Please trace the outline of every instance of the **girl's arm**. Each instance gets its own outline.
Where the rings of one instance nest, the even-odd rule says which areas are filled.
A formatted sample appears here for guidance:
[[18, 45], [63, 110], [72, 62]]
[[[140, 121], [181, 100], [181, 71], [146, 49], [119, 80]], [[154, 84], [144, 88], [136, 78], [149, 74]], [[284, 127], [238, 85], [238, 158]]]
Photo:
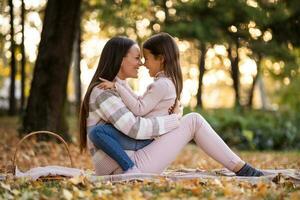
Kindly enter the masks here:
[[101, 89], [116, 89], [116, 83], [117, 81], [118, 83], [118, 84], [121, 88], [125, 90], [125, 89], [129, 92], [132, 97], [137, 99], [138, 97], [133, 91], [126, 81], [117, 79], [116, 82], [108, 81], [108, 80], [102, 78], [98, 78], [102, 81], [97, 87]]
[[124, 104], [121, 99], [115, 96], [111, 91], [107, 90], [106, 91], [96, 88], [99, 93], [96, 97], [95, 105], [90, 105], [91, 110], [89, 114], [94, 115], [99, 115], [106, 118], [110, 124], [111, 123], [119, 130], [130, 137], [136, 139], [150, 139], [166, 133], [178, 127], [179, 125], [179, 116], [176, 114], [150, 118], [137, 117], [133, 115]]
[[130, 87], [120, 83], [118, 81], [115, 83], [115, 87], [117, 91], [121, 97], [126, 106], [130, 109], [134, 115], [139, 116], [143, 116], [147, 114], [156, 107], [157, 104], [165, 97], [168, 92], [170, 88], [168, 87], [170, 87], [166, 81], [162, 79], [156, 81], [150, 85], [149, 86], [143, 96], [136, 96]]

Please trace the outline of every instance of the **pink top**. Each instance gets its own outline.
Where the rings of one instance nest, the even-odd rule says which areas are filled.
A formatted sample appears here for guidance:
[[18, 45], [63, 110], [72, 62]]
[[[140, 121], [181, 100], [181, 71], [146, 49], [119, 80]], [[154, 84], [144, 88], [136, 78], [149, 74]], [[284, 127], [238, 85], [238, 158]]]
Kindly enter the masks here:
[[162, 116], [169, 115], [168, 110], [170, 107], [174, 105], [176, 98], [176, 91], [175, 87], [173, 83], [169, 78], [165, 76], [163, 72], [160, 72], [155, 78], [153, 83], [149, 85], [145, 93], [141, 96], [137, 96], [132, 90], [126, 81], [116, 78], [115, 86], [117, 91], [121, 97], [123, 102], [134, 115], [138, 116], [142, 116], [147, 118], [149, 117]]

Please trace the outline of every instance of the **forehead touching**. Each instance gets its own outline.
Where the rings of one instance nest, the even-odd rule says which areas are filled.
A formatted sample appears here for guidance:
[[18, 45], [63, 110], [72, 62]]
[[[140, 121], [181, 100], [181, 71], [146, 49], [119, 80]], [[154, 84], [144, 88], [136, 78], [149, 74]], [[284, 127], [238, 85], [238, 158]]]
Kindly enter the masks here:
[[127, 55], [136, 56], [140, 56], [140, 49], [138, 45], [137, 44], [133, 44], [135, 45], [132, 45], [130, 49], [128, 51]]
[[153, 55], [150, 50], [143, 48], [143, 55], [144, 57], [148, 57], [152, 55]]

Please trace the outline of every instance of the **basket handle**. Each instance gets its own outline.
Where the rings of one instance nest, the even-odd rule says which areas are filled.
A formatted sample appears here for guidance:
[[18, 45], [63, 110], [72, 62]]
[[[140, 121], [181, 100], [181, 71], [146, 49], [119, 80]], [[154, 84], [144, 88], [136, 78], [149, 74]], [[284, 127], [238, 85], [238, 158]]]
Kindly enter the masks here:
[[15, 175], [16, 162], [17, 154], [17, 153], [22, 142], [29, 137], [31, 137], [31, 136], [43, 133], [45, 134], [49, 134], [55, 137], [61, 141], [64, 145], [68, 153], [70, 159], [71, 167], [74, 167], [72, 159], [70, 152], [70, 151], [67, 144], [63, 138], [57, 134], [49, 131], [35, 131], [37, 132], [32, 132], [23, 137], [18, 143], [13, 157], [13, 163], [12, 163], [14, 168], [13, 171], [13, 175]]

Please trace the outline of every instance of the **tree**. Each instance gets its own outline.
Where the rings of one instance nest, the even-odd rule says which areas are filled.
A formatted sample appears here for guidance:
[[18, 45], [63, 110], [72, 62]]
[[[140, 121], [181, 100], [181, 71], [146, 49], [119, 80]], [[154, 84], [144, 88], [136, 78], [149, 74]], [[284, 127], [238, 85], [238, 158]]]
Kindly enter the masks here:
[[[239, 107], [241, 106], [240, 101], [240, 83], [239, 78], [240, 80], [239, 67], [239, 54], [238, 50], [240, 46], [238, 39], [237, 39], [235, 43], [235, 48], [232, 48], [233, 44], [229, 44], [228, 52], [228, 56], [231, 62], [231, 75], [233, 82], [233, 88], [235, 92], [235, 107]], [[235, 52], [233, 57], [233, 51]]]
[[[151, 21], [153, 8], [151, 8], [155, 5], [152, 5], [150, 0], [146, 0], [142, 1], [136, 0], [128, 1], [130, 0], [118, 1], [99, 0], [94, 2], [89, 2], [89, 5], [87, 5], [88, 10], [93, 10], [98, 9], [98, 16], [103, 34], [108, 37], [112, 37], [116, 35], [124, 35], [136, 40], [139, 45], [146, 38], [151, 35], [150, 29], [146, 28], [142, 29], [137, 25], [140, 20], [147, 19]], [[141, 31], [147, 34], [140, 34]]]
[[14, 26], [14, 9], [13, 0], [9, 0], [10, 14], [10, 39], [11, 43], [10, 45], [11, 59], [10, 66], [11, 64], [10, 79], [10, 86], [9, 105], [9, 115], [14, 115], [16, 111], [16, 107], [15, 90], [15, 85], [16, 67], [15, 48], [14, 33], [15, 35]]
[[202, 98], [202, 87], [203, 79], [205, 71], [205, 57], [207, 49], [205, 43], [201, 43], [200, 46], [200, 54], [201, 54], [199, 58], [199, 79], [198, 83], [197, 100], [197, 106], [201, 108], [203, 107]]
[[21, 51], [22, 58], [21, 61], [21, 101], [20, 110], [23, 111], [25, 103], [25, 82], [26, 76], [25, 71], [26, 57], [25, 53], [24, 38], [25, 38], [24, 33], [25, 14], [25, 5], [24, 0], [22, 0], [21, 3], [21, 30], [22, 34]]
[[[253, 81], [249, 91], [248, 100], [247, 105], [246, 106], [250, 108], [253, 106], [253, 102], [254, 92], [255, 86], [259, 78], [261, 69], [262, 55], [260, 54], [258, 54], [258, 57], [256, 62], [257, 64], [257, 72], [255, 76], [253, 77]], [[264, 106], [263, 107], [265, 110]]]
[[239, 63], [240, 59], [239, 52], [239, 48], [245, 46], [249, 38], [248, 24], [254, 17], [259, 15], [260, 11], [250, 6], [245, 1], [241, 1], [229, 0], [227, 1], [217, 0], [213, 9], [214, 9], [214, 15], [219, 23], [220, 28], [222, 32], [222, 36], [223, 43], [227, 44], [228, 48], [227, 50], [228, 54], [231, 64], [231, 76], [233, 83], [233, 87], [235, 94], [235, 107], [241, 107], [241, 87], [240, 82]]
[[81, 12], [80, 10], [79, 16], [79, 20], [77, 20], [76, 33], [74, 44], [73, 54], [74, 66], [74, 76], [75, 90], [76, 108], [76, 113], [79, 117], [81, 102], [81, 95], [82, 97], [81, 90], [81, 78], [80, 80], [81, 72], [80, 64], [81, 58]]
[[[300, 9], [295, 5], [299, 2], [295, 1], [280, 1], [276, 2], [260, 1], [258, 5], [259, 7], [254, 15], [256, 26], [262, 33], [260, 37], [255, 38], [249, 37], [247, 41], [249, 47], [253, 52], [252, 56], [257, 62], [257, 74], [253, 78], [253, 82], [251, 87], [249, 91], [248, 98], [247, 106], [252, 107], [254, 87], [255, 87], [257, 80], [259, 80], [260, 73], [262, 66], [261, 61], [263, 58], [270, 59], [274, 61], [281, 61], [285, 62], [284, 73], [279, 74], [284, 78], [290, 74], [299, 64], [297, 64], [297, 55], [293, 55], [293, 53], [289, 45], [291, 44], [296, 47], [300, 44], [298, 35], [300, 34], [300, 30], [297, 24], [300, 19]], [[270, 38], [264, 38], [265, 33], [268, 33]]]
[[199, 49], [199, 57], [198, 66], [200, 74], [199, 75], [198, 87], [197, 98], [197, 106], [201, 108], [203, 106], [202, 99], [202, 82], [205, 71], [205, 57], [207, 50], [208, 46], [212, 45], [218, 42], [221, 37], [221, 31], [219, 28], [219, 23], [216, 19], [214, 15], [213, 10], [209, 8], [211, 2], [207, 1], [201, 1], [197, 0], [191, 2], [179, 3], [174, 6], [176, 10], [176, 16], [169, 17], [168, 21], [168, 25], [165, 29], [173, 35], [183, 39], [196, 42]]
[[47, 3], [43, 25], [40, 44], [39, 45], [38, 54], [35, 66], [33, 79], [31, 85], [30, 95], [23, 120], [23, 129], [21, 134], [38, 130], [47, 130], [62, 133], [65, 139], [69, 139], [67, 132], [68, 128], [66, 122], [64, 114], [64, 107], [66, 100], [66, 94], [67, 82], [70, 65], [72, 51], [75, 37], [77, 22], [79, 19], [79, 13], [81, 0], [67, 0], [63, 1], [57, 0], [52, 0]]

